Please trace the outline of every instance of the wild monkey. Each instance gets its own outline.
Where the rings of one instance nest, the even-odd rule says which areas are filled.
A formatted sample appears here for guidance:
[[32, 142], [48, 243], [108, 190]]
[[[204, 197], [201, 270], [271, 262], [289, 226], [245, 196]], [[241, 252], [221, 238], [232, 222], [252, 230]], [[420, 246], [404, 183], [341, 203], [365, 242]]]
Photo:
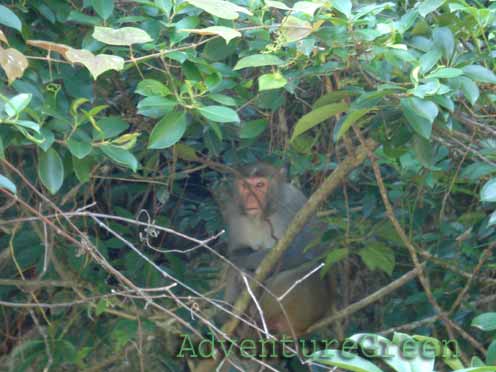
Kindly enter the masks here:
[[[286, 180], [285, 171], [264, 163], [259, 163], [240, 168], [230, 187], [215, 195], [220, 205], [229, 236], [227, 256], [241, 269], [252, 274], [268, 252], [283, 235], [296, 213], [303, 207], [307, 199], [302, 192]], [[288, 335], [301, 335], [310, 326], [330, 312], [334, 299], [333, 289], [329, 280], [321, 279], [319, 273], [314, 273], [292, 289], [281, 301], [286, 313], [286, 317], [277, 301], [271, 296], [265, 293], [258, 298], [269, 329], [276, 333], [284, 333]], [[306, 247], [318, 238], [325, 230], [316, 218], [312, 218], [294, 240], [283, 256], [275, 271], [264, 283], [268, 290], [278, 296], [283, 295], [295, 282], [303, 277], [315, 266], [310, 263], [323, 253], [322, 247], [305, 251]], [[229, 269], [226, 282], [225, 300], [232, 304], [244, 287], [239, 272], [234, 269]]]

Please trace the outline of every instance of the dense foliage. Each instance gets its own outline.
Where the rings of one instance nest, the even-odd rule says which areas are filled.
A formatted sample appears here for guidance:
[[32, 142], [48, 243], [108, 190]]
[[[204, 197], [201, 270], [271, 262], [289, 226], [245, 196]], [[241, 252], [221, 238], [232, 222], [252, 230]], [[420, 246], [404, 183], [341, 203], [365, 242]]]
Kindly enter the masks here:
[[[366, 1], [185, 0], [124, 1], [110, 0], [37, 0], [4, 2], [0, 7], [0, 316], [2, 326], [0, 341], [0, 370], [77, 370], [180, 370], [187, 361], [175, 357], [181, 332], [200, 338], [214, 312], [208, 299], [214, 298], [222, 261], [202, 244], [224, 228], [210, 191], [225, 174], [225, 167], [261, 160], [289, 165], [290, 175], [309, 196], [344, 159], [351, 157], [368, 141], [370, 151], [362, 165], [342, 177], [339, 189], [321, 205], [320, 217], [328, 224], [324, 242], [330, 247], [324, 271], [339, 269], [340, 309], [352, 304], [416, 268], [419, 277], [339, 319], [347, 337], [360, 332], [396, 331], [444, 339], [457, 339], [462, 351], [459, 358], [436, 359], [436, 370], [471, 368], [475, 371], [495, 370], [483, 364], [496, 364], [495, 261], [491, 256], [495, 238], [496, 166], [496, 62], [496, 1], [433, 0], [374, 3]], [[355, 370], [432, 371], [435, 363], [396, 362], [384, 364], [355, 359]], [[340, 360], [328, 350], [314, 358], [348, 369], [350, 360]], [[326, 326], [316, 331], [317, 337], [332, 334]], [[221, 246], [224, 236], [208, 244]], [[286, 367], [298, 370], [293, 361]]]

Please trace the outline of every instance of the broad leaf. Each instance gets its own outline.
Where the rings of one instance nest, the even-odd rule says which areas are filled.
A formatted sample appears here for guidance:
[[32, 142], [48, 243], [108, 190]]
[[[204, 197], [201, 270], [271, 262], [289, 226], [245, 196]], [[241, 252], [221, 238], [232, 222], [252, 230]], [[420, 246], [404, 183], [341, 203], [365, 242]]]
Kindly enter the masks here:
[[172, 111], [176, 105], [177, 101], [163, 97], [159, 96], [151, 96], [143, 99], [137, 104], [138, 114], [149, 117], [154, 118], [159, 118], [163, 116], [167, 113]]
[[233, 122], [240, 122], [240, 119], [236, 111], [230, 108], [222, 106], [212, 105], [214, 106], [207, 106], [199, 108], [198, 110], [200, 114], [209, 120], [216, 122], [224, 123]]
[[337, 130], [335, 138], [335, 141], [337, 141], [348, 131], [350, 127], [364, 116], [371, 111], [375, 109], [374, 107], [369, 107], [371, 108], [360, 109], [353, 111], [349, 112], [348, 114], [343, 121]]
[[487, 312], [489, 313], [484, 313], [476, 317], [472, 320], [471, 326], [475, 327], [487, 332], [488, 331], [492, 331], [496, 330], [496, 312]]
[[181, 139], [185, 132], [187, 127], [186, 114], [179, 112], [172, 112], [160, 120], [155, 126], [151, 132], [148, 147], [150, 149], [162, 149], [167, 148], [177, 143]]
[[114, 7], [113, 0], [91, 0], [91, 4], [93, 8], [100, 17], [105, 20], [109, 18], [112, 14]]
[[421, 56], [419, 60], [420, 62], [420, 71], [423, 75], [424, 74], [430, 71], [437, 63], [440, 59], [441, 59], [442, 55], [441, 49], [436, 47], [429, 51], [425, 54]]
[[0, 188], [2, 188], [6, 189], [11, 192], [11, 193], [16, 194], [17, 190], [15, 184], [7, 178], [4, 176], [0, 174]]
[[478, 65], [471, 65], [463, 67], [463, 71], [465, 75], [476, 81], [487, 83], [496, 84], [496, 74], [490, 70], [482, 66]]
[[92, 148], [90, 143], [88, 143], [76, 140], [71, 137], [67, 142], [67, 144], [68, 148], [72, 155], [79, 159], [83, 159], [84, 158], [91, 152]]
[[122, 119], [121, 117], [117, 116], [110, 116], [103, 118], [97, 122], [98, 127], [101, 129], [101, 133], [96, 130], [93, 130], [93, 137], [100, 139], [106, 139], [115, 137], [125, 131], [129, 128], [129, 124]]
[[145, 79], [140, 81], [135, 89], [135, 93], [145, 96], [166, 96], [170, 94], [170, 89], [161, 82], [157, 80], [151, 79]]
[[287, 81], [281, 73], [278, 72], [274, 73], [261, 75], [258, 80], [259, 87], [259, 91], [269, 90], [274, 89], [278, 89], [284, 87], [287, 83]]
[[48, 190], [51, 194], [55, 194], [59, 190], [63, 183], [64, 175], [64, 168], [63, 163], [59, 155], [54, 148], [50, 148], [45, 152], [41, 152], [39, 157], [38, 168], [38, 174], [42, 183]]
[[400, 102], [404, 114], [407, 120], [412, 127], [418, 134], [427, 139], [430, 139], [432, 128], [432, 124], [438, 113], [438, 107], [432, 102], [420, 99], [416, 97], [402, 98]]
[[436, 28], [433, 32], [433, 41], [442, 51], [444, 58], [449, 61], [453, 53], [455, 46], [455, 42], [453, 34], [448, 27], [442, 27]]
[[20, 19], [19, 19], [15, 13], [5, 6], [1, 5], [0, 6], [0, 24], [17, 30], [17, 31], [21, 32], [22, 26]]
[[273, 55], [267, 54], [255, 54], [253, 55], [247, 56], [240, 59], [236, 64], [233, 70], [239, 70], [244, 68], [253, 67], [257, 67], [273, 65], [280, 65], [284, 63], [279, 57]]
[[100, 147], [104, 154], [106, 155], [115, 162], [122, 165], [127, 167], [136, 172], [139, 164], [137, 160], [133, 154], [129, 151], [113, 145], [103, 145]]
[[267, 6], [270, 7], [283, 10], [290, 10], [290, 9], [287, 5], [280, 1], [266, 0], [264, 1]]
[[313, 30], [311, 24], [308, 22], [300, 19], [293, 16], [289, 16], [281, 25], [280, 28], [283, 39], [285, 43], [293, 42], [302, 39], [311, 34], [312, 30]]
[[436, 70], [432, 73], [426, 76], [426, 79], [432, 79], [439, 78], [437, 79], [444, 78], [454, 78], [463, 75], [463, 70], [455, 68], [441, 68]]
[[308, 15], [313, 16], [315, 12], [318, 8], [322, 7], [324, 5], [321, 3], [319, 3], [307, 1], [297, 1], [293, 6], [292, 10], [296, 12], [300, 12], [308, 14]]
[[424, 0], [419, 4], [418, 8], [419, 14], [423, 17], [436, 10], [443, 5], [446, 1], [447, 0]]
[[305, 132], [322, 122], [347, 110], [348, 109], [348, 105], [344, 103], [334, 103], [319, 107], [311, 111], [300, 118], [296, 124], [292, 135], [291, 140], [292, 141], [300, 135]]
[[260, 120], [256, 120], [244, 122], [242, 128], [240, 129], [239, 136], [242, 139], [248, 139], [255, 138], [265, 131], [268, 125], [268, 121], [264, 119], [258, 119]]
[[32, 94], [22, 93], [13, 97], [6, 102], [4, 106], [4, 110], [9, 117], [13, 117], [19, 115], [30, 103], [32, 98]]
[[482, 188], [480, 192], [480, 197], [481, 201], [486, 202], [495, 202], [496, 200], [496, 178], [492, 178], [492, 179], [486, 182]]
[[339, 350], [326, 349], [312, 354], [311, 358], [313, 361], [327, 365], [338, 367], [356, 372], [384, 372], [376, 366], [371, 362], [355, 354], [344, 351]]
[[181, 29], [180, 32], [188, 32], [197, 34], [202, 35], [217, 35], [222, 37], [228, 43], [233, 39], [242, 36], [240, 32], [235, 29], [222, 26], [212, 26], [207, 28], [199, 29]]
[[459, 85], [460, 83], [460, 88], [464, 95], [467, 99], [472, 105], [478, 100], [480, 93], [479, 89], [477, 85], [472, 79], [463, 76], [458, 79]]
[[96, 26], [94, 31], [92, 37], [101, 42], [107, 44], [111, 45], [124, 46], [129, 46], [133, 44], [137, 44], [146, 43], [154, 40], [149, 36], [147, 32], [141, 29], [133, 27], [126, 27], [118, 29], [114, 29], [106, 27], [102, 27]]
[[88, 69], [95, 80], [103, 73], [109, 70], [114, 70], [119, 71], [124, 68], [124, 60], [122, 57], [118, 56], [103, 54], [95, 55], [88, 50], [80, 49], [71, 49], [66, 52], [65, 56], [68, 60], [73, 63], [81, 63]]
[[340, 0], [338, 1], [334, 1], [331, 3], [333, 8], [337, 9], [339, 11], [344, 14], [347, 18], [351, 18], [352, 2], [351, 0]]
[[388, 275], [392, 275], [395, 265], [395, 257], [394, 253], [392, 249], [386, 246], [377, 244], [369, 244], [364, 248], [358, 251], [358, 254], [362, 259], [366, 265], [370, 270], [374, 270], [378, 269], [388, 274]]
[[83, 159], [79, 159], [75, 157], [72, 157], [72, 162], [74, 171], [79, 181], [83, 183], [89, 181], [92, 169], [95, 164], [95, 163], [94, 159], [90, 156], [87, 157]]
[[232, 20], [237, 19], [240, 13], [244, 13], [249, 15], [253, 15], [249, 10], [243, 7], [237, 5], [231, 2], [222, 0], [187, 0], [190, 4], [205, 11], [210, 14], [223, 19], [228, 19]]

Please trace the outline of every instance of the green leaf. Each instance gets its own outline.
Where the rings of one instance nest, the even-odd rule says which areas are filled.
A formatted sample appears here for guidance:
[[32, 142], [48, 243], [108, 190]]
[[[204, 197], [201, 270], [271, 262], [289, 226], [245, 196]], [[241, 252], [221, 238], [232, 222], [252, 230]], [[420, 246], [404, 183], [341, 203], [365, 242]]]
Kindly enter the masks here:
[[459, 369], [453, 372], [496, 372], [496, 367], [494, 366], [485, 366], [483, 367], [467, 368], [463, 369]]
[[125, 46], [129, 46], [133, 44], [147, 43], [154, 40], [149, 36], [147, 32], [141, 29], [133, 27], [126, 27], [118, 29], [112, 29], [112, 28], [96, 26], [94, 31], [92, 35], [93, 38], [103, 43], [110, 45]]
[[432, 124], [438, 113], [438, 107], [432, 102], [420, 99], [416, 97], [402, 98], [400, 102], [404, 115], [411, 126], [418, 134], [427, 139], [430, 139], [432, 128]]
[[460, 88], [464, 95], [467, 99], [473, 106], [478, 99], [480, 94], [479, 89], [477, 85], [472, 79], [465, 77], [461, 77], [458, 79], [459, 85], [460, 83]]
[[6, 102], [4, 106], [4, 109], [8, 116], [11, 117], [17, 116], [19, 114], [28, 106], [32, 98], [32, 94], [22, 93], [13, 97]]
[[113, 0], [91, 0], [91, 4], [93, 8], [100, 17], [105, 20], [109, 18], [112, 14], [114, 7]]
[[275, 72], [277, 73], [265, 74], [260, 76], [258, 80], [259, 87], [259, 91], [262, 91], [274, 89], [278, 89], [283, 87], [287, 84], [287, 80], [284, 77], [280, 72]]
[[480, 198], [482, 202], [495, 202], [496, 200], [496, 178], [492, 178], [492, 179], [486, 182], [482, 188], [480, 192]]
[[154, 0], [155, 5], [166, 14], [167, 18], [170, 14], [170, 12], [172, 8], [172, 1], [170, 0]]
[[54, 148], [50, 148], [45, 152], [41, 152], [39, 157], [38, 168], [38, 174], [42, 183], [48, 190], [51, 194], [55, 194], [61, 187], [63, 183], [64, 173], [64, 168], [63, 163], [59, 155]]
[[233, 122], [240, 122], [240, 119], [236, 111], [230, 108], [222, 106], [213, 105], [211, 106], [207, 106], [199, 108], [198, 110], [200, 114], [209, 120], [216, 122], [224, 123]]
[[430, 74], [425, 77], [426, 79], [445, 78], [454, 78], [463, 75], [463, 70], [455, 68], [441, 68], [434, 71], [434, 72]]
[[113, 145], [103, 145], [100, 147], [104, 154], [106, 155], [115, 162], [119, 164], [127, 167], [136, 172], [139, 164], [135, 156], [129, 151]]
[[438, 79], [435, 80], [431, 80], [429, 81], [424, 84], [418, 86], [413, 89], [408, 91], [408, 93], [409, 93], [416, 96], [420, 98], [424, 98], [426, 96], [430, 96], [434, 95], [438, 92], [441, 85]]
[[334, 249], [328, 254], [326, 258], [325, 263], [326, 268], [330, 268], [333, 264], [341, 261], [348, 257], [349, 253], [349, 249], [347, 248], [337, 248], [335, 249]]
[[496, 84], [496, 75], [490, 70], [482, 66], [478, 65], [469, 65], [462, 68], [465, 75], [476, 81], [487, 83]]
[[416, 156], [417, 160], [419, 161], [421, 165], [427, 168], [430, 168], [434, 165], [433, 147], [431, 143], [423, 137], [416, 135], [414, 137], [413, 146]]
[[420, 71], [423, 75], [424, 74], [430, 71], [438, 62], [441, 58], [442, 56], [442, 52], [440, 48], [433, 48], [428, 52], [421, 56], [419, 60], [420, 64]]
[[341, 101], [345, 98], [350, 97], [357, 95], [357, 93], [349, 91], [343, 90], [339, 91], [332, 91], [320, 97], [314, 102], [313, 107], [315, 109], [332, 103], [336, 103]]
[[285, 4], [283, 2], [270, 0], [266, 0], [264, 1], [267, 6], [270, 7], [283, 10], [290, 10], [290, 8]]
[[293, 16], [288, 16], [282, 24], [281, 23], [280, 29], [282, 40], [286, 43], [293, 42], [302, 39], [311, 34], [313, 29], [310, 23]]
[[490, 164], [484, 163], [480, 161], [476, 161], [463, 168], [462, 172], [460, 173], [460, 177], [469, 179], [469, 180], [474, 182], [477, 181], [482, 177], [492, 174], [496, 172], [496, 167]]
[[102, 131], [100, 132], [93, 130], [93, 137], [100, 139], [106, 139], [115, 137], [125, 131], [129, 128], [129, 124], [122, 119], [118, 116], [108, 116], [98, 121], [97, 124]]
[[223, 19], [227, 19], [232, 20], [237, 19], [240, 13], [244, 13], [248, 15], [252, 15], [252, 13], [247, 9], [230, 2], [222, 0], [187, 0], [187, 2], [194, 6], [203, 10], [210, 14]]
[[486, 359], [488, 364], [493, 366], [496, 365], [496, 339], [493, 339], [493, 340], [490, 344], [487, 350], [487, 357]]
[[424, 17], [428, 14], [436, 10], [444, 4], [446, 0], [424, 0], [419, 4], [418, 8], [419, 14], [423, 17]]
[[237, 103], [235, 99], [229, 96], [221, 94], [217, 94], [216, 93], [212, 94], [209, 94], [207, 97], [212, 100], [223, 105], [228, 106], [237, 106]]
[[487, 312], [489, 313], [484, 313], [475, 317], [471, 322], [471, 326], [475, 327], [487, 332], [496, 330], [496, 312]]
[[2, 188], [6, 189], [10, 192], [14, 194], [16, 194], [17, 190], [15, 185], [14, 183], [4, 176], [0, 174], [0, 188]]
[[90, 156], [86, 157], [83, 159], [79, 159], [73, 156], [72, 159], [73, 169], [79, 181], [82, 183], [88, 182], [90, 179], [91, 171], [95, 163], [94, 159]]
[[92, 16], [87, 15], [78, 11], [72, 10], [69, 14], [67, 18], [67, 22], [72, 22], [93, 26], [93, 25], [97, 25], [102, 22], [101, 21], [98, 17]]
[[330, 104], [319, 107], [311, 111], [300, 118], [296, 124], [292, 135], [291, 140], [292, 141], [303, 133], [307, 131], [323, 121], [328, 119], [334, 116], [346, 111], [348, 109], [348, 105], [345, 103], [333, 103], [335, 104]]
[[181, 29], [180, 32], [188, 32], [197, 34], [202, 35], [216, 35], [222, 37], [228, 44], [232, 39], [237, 38], [242, 36], [240, 32], [235, 29], [222, 26], [212, 26], [207, 28], [197, 29]]
[[293, 6], [293, 12], [301, 12], [309, 15], [313, 17], [314, 14], [317, 9], [323, 6], [323, 4], [322, 3], [318, 3], [307, 1], [297, 1]]
[[444, 95], [437, 95], [430, 97], [431, 100], [440, 106], [445, 108], [446, 109], [451, 112], [454, 112], [455, 106], [452, 100], [448, 97]]
[[239, 70], [244, 68], [253, 67], [257, 67], [273, 65], [280, 65], [284, 63], [280, 58], [274, 55], [266, 54], [255, 54], [248, 56], [244, 57], [239, 60], [234, 67], [233, 70]]
[[369, 361], [355, 354], [344, 351], [340, 351], [331, 349], [327, 349], [314, 353], [311, 357], [312, 361], [313, 361], [327, 365], [339, 367], [348, 370], [356, 372], [383, 372], [382, 370]]
[[258, 119], [260, 120], [255, 120], [244, 122], [242, 128], [240, 129], [239, 136], [242, 139], [250, 139], [255, 138], [265, 131], [268, 125], [268, 121], [264, 119]]
[[453, 34], [448, 27], [441, 27], [437, 28], [433, 31], [433, 40], [436, 45], [442, 50], [443, 55], [448, 62], [453, 54], [455, 43]]
[[15, 123], [15, 125], [30, 129], [36, 132], [40, 132], [40, 125], [32, 121], [26, 120], [17, 120]]
[[178, 157], [184, 160], [189, 161], [197, 161], [198, 159], [198, 154], [197, 156], [196, 151], [194, 148], [183, 143], [177, 143], [174, 147], [175, 150]]
[[162, 149], [167, 148], [177, 143], [181, 139], [185, 132], [187, 127], [186, 114], [181, 112], [172, 112], [160, 120], [153, 129], [150, 135], [148, 149]]
[[386, 246], [370, 244], [365, 248], [361, 249], [358, 254], [362, 259], [366, 265], [370, 270], [374, 270], [379, 269], [391, 276], [395, 266], [395, 260], [394, 251], [390, 248]]
[[22, 31], [22, 24], [20, 20], [14, 12], [13, 12], [8, 8], [2, 5], [0, 5], [0, 24], [15, 29], [20, 32]]
[[371, 111], [375, 109], [374, 107], [369, 107], [371, 108], [360, 109], [353, 111], [350, 113], [348, 113], [344, 120], [341, 124], [337, 130], [336, 134], [335, 141], [337, 141], [348, 131], [350, 127], [364, 116]]
[[137, 104], [138, 114], [149, 117], [154, 118], [158, 118], [163, 116], [167, 113], [173, 110], [177, 103], [175, 100], [169, 99], [159, 96], [151, 96], [143, 99]]
[[134, 92], [143, 96], [166, 96], [171, 93], [168, 87], [161, 82], [157, 80], [151, 79], [145, 79], [141, 81], [140, 80]]
[[76, 140], [71, 137], [67, 142], [67, 144], [68, 148], [72, 155], [79, 159], [83, 159], [84, 158], [91, 152], [92, 148], [90, 143], [83, 142]]
[[336, 1], [332, 2], [332, 7], [336, 9], [342, 13], [348, 18], [352, 17], [351, 16], [352, 4], [351, 0], [339, 0], [341, 1]]

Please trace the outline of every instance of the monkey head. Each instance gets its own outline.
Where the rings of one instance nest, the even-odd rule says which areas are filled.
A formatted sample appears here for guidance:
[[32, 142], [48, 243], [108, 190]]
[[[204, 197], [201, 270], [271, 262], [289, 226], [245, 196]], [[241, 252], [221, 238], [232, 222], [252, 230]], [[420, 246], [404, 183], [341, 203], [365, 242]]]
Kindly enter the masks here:
[[264, 163], [258, 163], [258, 164], [246, 166], [241, 168], [234, 182], [234, 187], [235, 191], [238, 196], [239, 210], [245, 215], [256, 218], [262, 218], [270, 214], [273, 209], [275, 197], [281, 189], [281, 185], [285, 182], [285, 171]]

